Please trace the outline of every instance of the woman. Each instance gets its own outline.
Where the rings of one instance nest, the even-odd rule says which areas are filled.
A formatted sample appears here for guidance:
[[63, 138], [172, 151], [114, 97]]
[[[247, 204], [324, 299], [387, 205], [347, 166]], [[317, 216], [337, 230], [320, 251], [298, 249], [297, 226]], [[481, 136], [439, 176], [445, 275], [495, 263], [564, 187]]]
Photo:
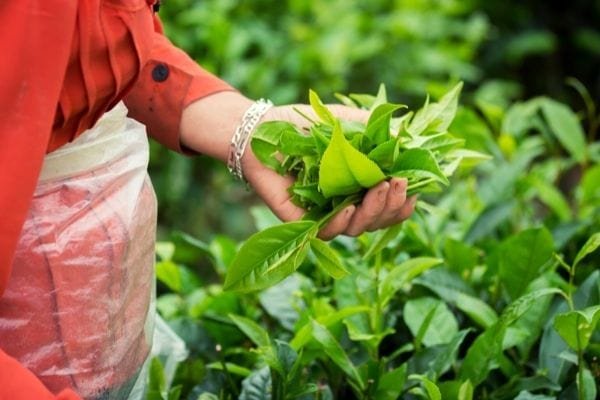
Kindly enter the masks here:
[[[130, 117], [145, 124], [149, 135], [175, 151], [207, 155], [225, 161], [230, 157], [231, 140], [236, 130], [245, 115], [254, 103], [214, 76], [208, 74], [163, 36], [154, 0], [23, 0], [0, 2], [1, 59], [0, 102], [0, 176], [2, 221], [0, 232], [0, 398], [31, 399], [126, 398], [149, 353], [152, 309], [151, 303], [154, 228], [153, 193], [146, 179], [141, 178], [129, 215], [132, 223], [123, 229], [122, 206], [111, 204], [112, 193], [119, 193], [131, 180], [129, 174], [122, 174], [124, 180], [115, 187], [112, 182], [94, 192], [96, 184], [82, 191], [72, 179], [96, 178], [115, 167], [111, 163], [69, 175], [75, 169], [72, 162], [52, 163], [57, 153], [73, 153], [76, 161], [89, 162], [101, 153], [70, 151], [87, 142], [101, 133], [112, 138], [131, 138], [141, 127], [126, 117], [125, 102]], [[414, 199], [406, 199], [406, 181], [394, 180], [372, 187], [359, 207], [351, 206], [339, 213], [319, 234], [328, 239], [340, 234], [354, 235], [398, 223], [412, 214]], [[291, 203], [286, 189], [292, 181], [262, 166], [248, 150], [238, 160], [246, 180], [283, 221], [301, 217], [303, 211]], [[290, 106], [264, 107], [254, 115], [262, 121], [280, 119], [302, 124]], [[348, 119], [365, 120], [364, 112], [337, 106], [333, 112]], [[93, 220], [95, 227], [77, 235], [62, 235], [78, 222]], [[64, 212], [73, 212], [59, 224], [44, 223]], [[147, 151], [134, 140], [128, 145], [136, 154]], [[125, 150], [119, 162], [130, 162]], [[91, 264], [78, 260], [96, 256]], [[137, 171], [146, 167], [142, 156]], [[111, 209], [110, 214], [97, 211]]]

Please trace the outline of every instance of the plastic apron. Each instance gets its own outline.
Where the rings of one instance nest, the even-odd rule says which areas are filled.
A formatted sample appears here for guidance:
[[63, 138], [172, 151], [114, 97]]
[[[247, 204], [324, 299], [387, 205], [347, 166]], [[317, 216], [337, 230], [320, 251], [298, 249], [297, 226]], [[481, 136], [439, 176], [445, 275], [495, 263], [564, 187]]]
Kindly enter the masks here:
[[127, 117], [127, 109], [121, 102], [74, 141], [47, 155], [16, 253], [8, 286], [0, 301], [0, 347], [32, 371], [53, 393], [70, 386], [85, 399], [126, 399], [141, 398], [154, 334], [158, 334], [159, 346], [181, 358], [185, 357], [185, 347], [162, 321], [158, 333], [154, 329], [154, 249], [156, 226], [156, 201], [154, 192], [146, 171], [149, 152], [145, 126]]

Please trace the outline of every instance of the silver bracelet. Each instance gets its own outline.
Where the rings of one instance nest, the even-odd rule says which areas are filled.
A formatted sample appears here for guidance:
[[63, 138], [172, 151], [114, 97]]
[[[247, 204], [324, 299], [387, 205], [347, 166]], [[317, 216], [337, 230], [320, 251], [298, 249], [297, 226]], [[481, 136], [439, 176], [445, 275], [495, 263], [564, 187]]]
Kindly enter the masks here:
[[240, 125], [238, 125], [232, 138], [230, 146], [230, 151], [227, 164], [230, 172], [235, 176], [241, 180], [244, 180], [241, 162], [249, 139], [257, 124], [264, 115], [274, 104], [269, 100], [259, 99], [250, 106], [243, 116]]

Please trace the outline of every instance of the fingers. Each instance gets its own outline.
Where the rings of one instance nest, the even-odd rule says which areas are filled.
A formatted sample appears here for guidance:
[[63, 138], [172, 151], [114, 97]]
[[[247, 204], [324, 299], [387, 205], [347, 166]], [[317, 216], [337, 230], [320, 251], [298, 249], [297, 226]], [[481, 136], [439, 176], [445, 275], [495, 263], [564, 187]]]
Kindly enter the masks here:
[[353, 236], [357, 236], [366, 230], [377, 221], [380, 215], [384, 210], [388, 193], [391, 185], [385, 180], [369, 190], [363, 200], [361, 205], [357, 207], [357, 209], [352, 218], [345, 232], [348, 235]]
[[371, 231], [387, 227], [401, 222], [407, 219], [413, 213], [416, 202], [416, 195], [408, 198], [406, 194], [407, 186], [407, 180], [399, 178], [393, 178], [388, 182], [383, 182], [369, 190], [362, 203], [357, 209], [352, 218], [345, 233], [351, 236], [357, 236], [366, 231]]
[[333, 217], [329, 223], [320, 231], [318, 235], [321, 239], [325, 240], [329, 240], [342, 233], [346, 230], [350, 221], [356, 210], [356, 206], [352, 205], [347, 207]]

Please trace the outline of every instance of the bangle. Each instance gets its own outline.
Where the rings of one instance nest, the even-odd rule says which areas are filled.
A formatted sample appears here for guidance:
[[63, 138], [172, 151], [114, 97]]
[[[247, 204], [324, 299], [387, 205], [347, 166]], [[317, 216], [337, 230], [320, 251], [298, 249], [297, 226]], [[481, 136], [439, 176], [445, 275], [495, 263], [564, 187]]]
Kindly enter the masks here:
[[240, 125], [238, 125], [232, 138], [230, 146], [230, 151], [227, 165], [229, 170], [233, 175], [241, 180], [245, 180], [243, 175], [241, 162], [245, 151], [246, 146], [253, 131], [260, 120], [264, 115], [274, 104], [269, 100], [259, 99], [250, 106], [243, 116]]

